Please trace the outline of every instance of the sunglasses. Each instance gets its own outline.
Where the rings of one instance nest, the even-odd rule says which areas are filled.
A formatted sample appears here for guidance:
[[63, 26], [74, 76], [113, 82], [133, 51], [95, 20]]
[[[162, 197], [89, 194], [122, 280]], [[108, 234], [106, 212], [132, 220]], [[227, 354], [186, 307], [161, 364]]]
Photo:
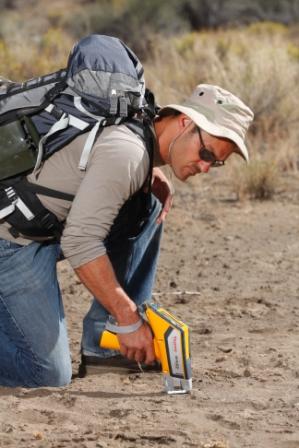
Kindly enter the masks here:
[[224, 165], [225, 163], [224, 161], [218, 160], [213, 152], [206, 148], [201, 134], [201, 130], [198, 126], [197, 129], [201, 145], [201, 147], [199, 150], [199, 155], [200, 159], [211, 164], [210, 166], [213, 167], [220, 167]]

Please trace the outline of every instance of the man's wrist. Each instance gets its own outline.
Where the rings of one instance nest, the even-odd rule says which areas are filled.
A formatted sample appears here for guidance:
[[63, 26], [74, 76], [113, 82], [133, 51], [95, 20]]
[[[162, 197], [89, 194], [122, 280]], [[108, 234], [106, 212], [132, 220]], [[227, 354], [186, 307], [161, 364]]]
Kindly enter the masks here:
[[114, 316], [116, 321], [118, 325], [123, 325], [123, 326], [135, 324], [140, 318], [137, 307], [133, 301], [132, 304], [128, 304], [128, 306], [122, 306], [121, 309], [117, 310], [117, 311]]
[[115, 323], [113, 319], [109, 319], [106, 323], [106, 330], [110, 331], [117, 334], [129, 334], [134, 332], [138, 330], [143, 324], [143, 319], [140, 317], [138, 321], [136, 323], [128, 325], [119, 325]]

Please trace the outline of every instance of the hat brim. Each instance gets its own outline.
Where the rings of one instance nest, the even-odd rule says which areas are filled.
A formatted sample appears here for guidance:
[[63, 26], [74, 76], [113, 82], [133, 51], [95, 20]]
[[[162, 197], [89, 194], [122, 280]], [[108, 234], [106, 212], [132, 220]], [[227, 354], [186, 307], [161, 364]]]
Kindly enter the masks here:
[[230, 129], [219, 126], [216, 125], [207, 119], [204, 115], [190, 107], [174, 104], [169, 104], [162, 108], [161, 107], [161, 111], [170, 108], [178, 111], [190, 117], [195, 124], [208, 133], [217, 137], [226, 138], [233, 141], [236, 145], [240, 151], [240, 155], [248, 162], [249, 160], [249, 156], [247, 148], [242, 138], [236, 133]]

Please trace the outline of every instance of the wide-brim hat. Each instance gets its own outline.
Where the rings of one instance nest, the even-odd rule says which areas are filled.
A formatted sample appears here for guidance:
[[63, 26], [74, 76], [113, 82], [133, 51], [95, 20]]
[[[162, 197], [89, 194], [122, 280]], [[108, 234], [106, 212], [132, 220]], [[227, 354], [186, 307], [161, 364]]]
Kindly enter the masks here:
[[181, 104], [169, 104], [162, 108], [160, 112], [168, 108], [176, 110], [183, 113], [192, 119], [196, 125], [211, 135], [218, 137], [226, 138], [234, 142], [238, 148], [242, 157], [248, 162], [249, 158], [248, 150], [245, 141], [246, 133], [254, 117], [252, 110], [241, 101], [238, 97], [218, 86], [206, 84], [200, 84], [195, 89], [190, 97]]

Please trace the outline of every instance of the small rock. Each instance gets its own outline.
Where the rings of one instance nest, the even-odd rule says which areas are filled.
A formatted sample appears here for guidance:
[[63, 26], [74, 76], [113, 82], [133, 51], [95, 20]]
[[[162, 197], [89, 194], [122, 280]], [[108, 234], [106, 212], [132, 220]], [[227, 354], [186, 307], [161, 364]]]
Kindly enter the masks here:
[[96, 448], [107, 448], [108, 446], [105, 442], [101, 441], [102, 442], [97, 442], [96, 444]]
[[186, 298], [182, 297], [179, 297], [176, 301], [175, 303], [178, 304], [186, 304], [187, 302]]
[[250, 369], [249, 368], [245, 368], [243, 373], [244, 377], [250, 377], [252, 374]]
[[42, 440], [43, 438], [43, 433], [38, 431], [35, 431], [33, 434], [34, 438], [37, 440]]
[[216, 358], [215, 362], [218, 363], [224, 362], [227, 358], [226, 356], [224, 356]]
[[232, 348], [230, 347], [218, 346], [217, 348], [224, 353], [228, 353], [232, 352]]
[[228, 443], [220, 441], [216, 441], [218, 442], [213, 442], [204, 444], [203, 447], [204, 448], [229, 448], [229, 447]]
[[212, 333], [212, 329], [208, 327], [204, 326], [201, 327], [196, 330], [196, 334], [197, 333], [201, 335], [205, 335], [210, 334]]
[[282, 360], [282, 359], [278, 360], [274, 365], [274, 367], [279, 368], [284, 368], [288, 367], [288, 366], [287, 362]]

